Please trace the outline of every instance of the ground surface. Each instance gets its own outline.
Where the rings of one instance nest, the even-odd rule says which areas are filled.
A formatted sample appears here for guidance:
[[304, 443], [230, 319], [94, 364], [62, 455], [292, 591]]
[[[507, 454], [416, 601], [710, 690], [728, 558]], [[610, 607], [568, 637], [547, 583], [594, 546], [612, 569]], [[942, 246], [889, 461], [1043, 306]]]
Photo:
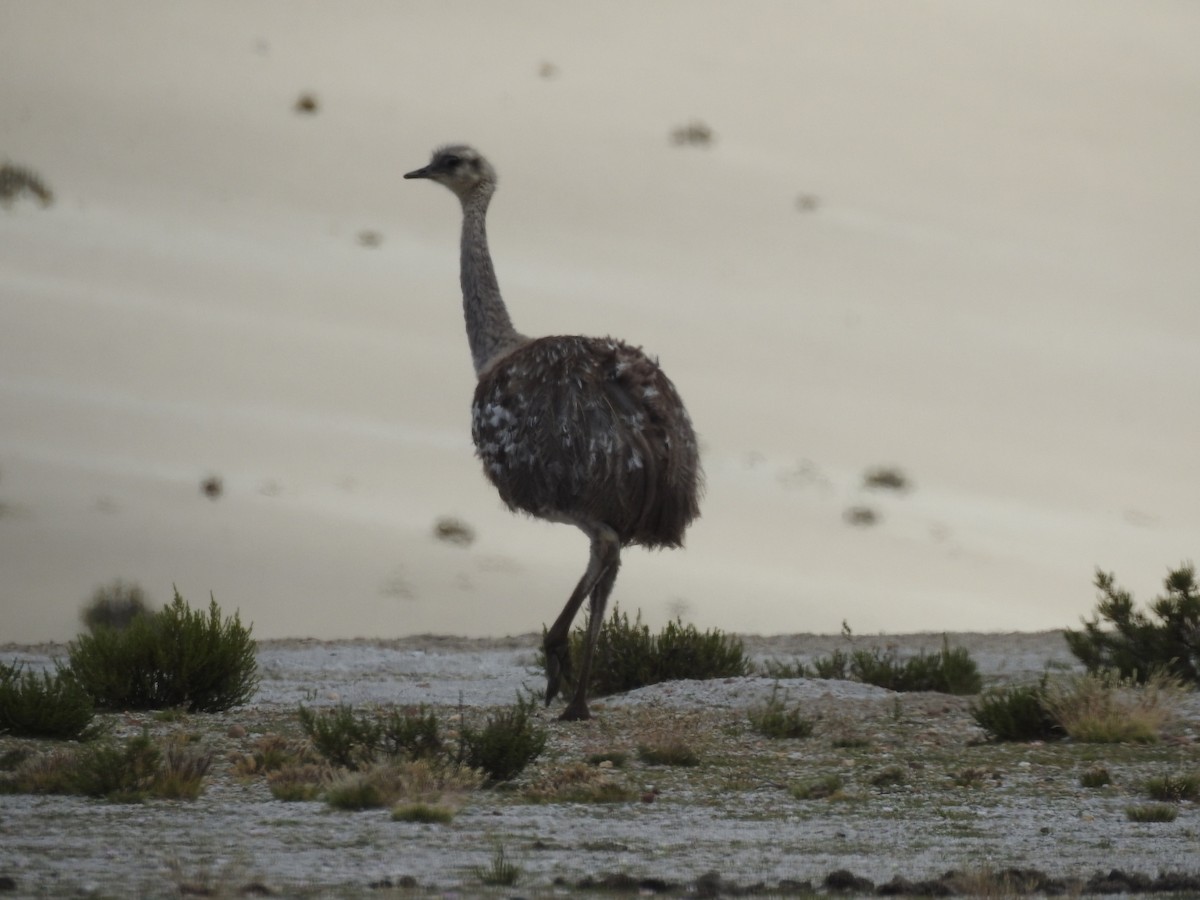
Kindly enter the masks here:
[[[775, 681], [759, 677], [663, 684], [594, 703], [594, 721], [562, 725], [547, 712], [548, 749], [511, 790], [473, 792], [449, 826], [393, 822], [387, 810], [339, 813], [318, 802], [286, 803], [272, 798], [262, 779], [236, 779], [227, 758], [266, 732], [297, 733], [296, 706], [430, 703], [451, 723], [461, 701], [470, 713], [511, 703], [519, 689], [541, 681], [533, 666], [535, 636], [489, 641], [418, 637], [391, 642], [264, 642], [260, 647], [261, 689], [251, 704], [224, 714], [164, 723], [147, 714], [114, 716], [117, 733], [188, 731], [219, 751], [214, 773], [199, 800], [123, 805], [58, 796], [0, 796], [0, 876], [16, 896], [177, 896], [182, 892], [268, 890], [276, 895], [381, 896], [487, 892], [476, 871], [488, 867], [499, 844], [523, 871], [517, 889], [525, 894], [573, 893], [588, 878], [701, 893], [764, 885], [776, 893], [792, 893], [808, 881], [819, 891], [829, 873], [842, 869], [876, 883], [937, 878], [947, 871], [996, 872], [1016, 866], [1072, 883], [1115, 869], [1152, 878], [1163, 872], [1200, 872], [1200, 809], [1185, 803], [1174, 823], [1134, 824], [1124, 814], [1149, 775], [1200, 770], [1200, 704], [1195, 694], [1182, 699], [1172, 739], [1147, 747], [1070, 744], [985, 744], [969, 713], [969, 700], [935, 694], [900, 694], [849, 682], [796, 679], [780, 682], [789, 698], [817, 720], [815, 734], [806, 740], [767, 740], [748, 727], [747, 711], [768, 697]], [[989, 682], [1032, 680], [1049, 665], [1072, 665], [1060, 633], [951, 636], [969, 649]], [[530, 803], [524, 791], [591, 753], [628, 752], [631, 761], [604, 776], [634, 790], [634, 800], [618, 803]], [[845, 644], [841, 636], [747, 638], [755, 659], [811, 659]], [[694, 768], [649, 766], [637, 760], [637, 746], [676, 738], [684, 740], [701, 758]], [[797, 800], [789, 789], [832, 774], [843, 777], [844, 798]], [[893, 644], [903, 653], [940, 647], [941, 635], [855, 638], [861, 646]], [[63, 647], [6, 647], [0, 659], [45, 663]], [[1115, 784], [1099, 790], [1079, 787], [1079, 774], [1098, 762], [1110, 768]], [[875, 784], [889, 766], [899, 782]], [[20, 742], [0, 738], [0, 750]]]

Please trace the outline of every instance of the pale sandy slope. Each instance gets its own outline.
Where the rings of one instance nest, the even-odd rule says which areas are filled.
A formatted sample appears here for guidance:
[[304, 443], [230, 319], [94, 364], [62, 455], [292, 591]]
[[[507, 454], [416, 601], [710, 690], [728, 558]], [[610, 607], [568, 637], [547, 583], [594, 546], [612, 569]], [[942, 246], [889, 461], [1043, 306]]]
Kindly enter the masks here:
[[[604, 4], [0, 2], [0, 155], [37, 169], [57, 194], [47, 211], [21, 201], [0, 216], [0, 629], [9, 641], [70, 637], [76, 606], [100, 581], [135, 578], [163, 600], [174, 581], [190, 599], [240, 608], [259, 636], [525, 632], [549, 619], [582, 567], [586, 546], [571, 530], [510, 518], [479, 474], [467, 433], [471, 374], [458, 306], [455, 202], [443, 190], [399, 180], [441, 141], [471, 140], [491, 155], [503, 180], [492, 214], [493, 250], [517, 326], [528, 332], [616, 333], [657, 352], [688, 401], [705, 442], [708, 500], [683, 554], [629, 554], [616, 597], [658, 622], [673, 612], [742, 632], [939, 629], [1044, 628], [1070, 624], [1092, 607], [1091, 567], [1111, 567], [1142, 596], [1200, 546], [1196, 449], [1200, 434], [1200, 166], [1200, 7], [1190, 3]], [[862, 494], [861, 471], [879, 462], [902, 466], [917, 488], [900, 499]], [[464, 517], [480, 535], [467, 551], [434, 542], [429, 529], [442, 514]], [[717, 134], [710, 148], [671, 146], [669, 132], [696, 117]], [[844, 525], [843, 509], [865, 501], [884, 515], [870, 531]], [[224, 477], [225, 497], [209, 503], [197, 486], [211, 472]], [[307, 89], [320, 100], [316, 116], [297, 116], [291, 105]], [[375, 249], [359, 245], [363, 229], [383, 236]], [[815, 211], [797, 209], [800, 194], [819, 198]]]

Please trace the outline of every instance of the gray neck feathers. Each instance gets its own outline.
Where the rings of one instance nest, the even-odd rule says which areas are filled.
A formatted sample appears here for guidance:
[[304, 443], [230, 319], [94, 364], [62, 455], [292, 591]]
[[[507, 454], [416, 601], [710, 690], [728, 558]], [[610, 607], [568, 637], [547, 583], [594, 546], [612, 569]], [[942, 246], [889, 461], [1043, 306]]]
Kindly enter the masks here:
[[488, 248], [485, 223], [486, 213], [491, 195], [491, 190], [477, 190], [462, 198], [463, 216], [460, 280], [468, 339], [476, 374], [482, 373], [488, 363], [524, 339], [514, 329], [502, 298]]

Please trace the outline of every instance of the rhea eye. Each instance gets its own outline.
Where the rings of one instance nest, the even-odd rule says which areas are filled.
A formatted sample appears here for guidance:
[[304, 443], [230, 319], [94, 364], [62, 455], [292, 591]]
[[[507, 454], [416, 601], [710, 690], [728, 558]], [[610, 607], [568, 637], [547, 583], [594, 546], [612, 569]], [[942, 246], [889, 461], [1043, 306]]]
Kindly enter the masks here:
[[442, 163], [447, 167], [457, 167], [462, 161], [460, 157], [453, 155], [443, 157]]

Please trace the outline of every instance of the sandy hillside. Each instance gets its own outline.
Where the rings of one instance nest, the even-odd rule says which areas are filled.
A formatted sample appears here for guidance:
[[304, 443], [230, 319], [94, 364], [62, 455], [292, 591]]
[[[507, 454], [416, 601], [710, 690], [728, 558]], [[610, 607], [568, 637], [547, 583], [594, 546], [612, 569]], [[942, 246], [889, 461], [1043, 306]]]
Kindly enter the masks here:
[[[175, 583], [189, 599], [239, 607], [258, 637], [523, 633], [551, 619], [584, 564], [585, 543], [571, 530], [511, 518], [479, 475], [466, 432], [471, 379], [456, 285], [457, 209], [448, 193], [399, 178], [445, 140], [474, 141], [502, 173], [490, 225], [499, 275], [517, 325], [528, 333], [614, 333], [657, 353], [687, 401], [704, 441], [708, 496], [685, 553], [628, 555], [615, 597], [657, 623], [674, 613], [739, 632], [948, 629], [1042, 629], [1072, 624], [1092, 607], [1091, 569], [1100, 564], [1147, 597], [1167, 569], [1200, 548], [1200, 515], [1195, 504], [1200, 270], [1193, 242], [1200, 229], [1199, 6], [1183, 3], [761, 3], [750, 16], [719, 2], [640, 4], [151, 3], [116, 0], [101, 5], [0, 1], [0, 157], [33, 169], [55, 194], [48, 208], [18, 195], [0, 214], [0, 639], [69, 639], [78, 605], [103, 581], [132, 578], [164, 601]], [[899, 497], [862, 489], [863, 470], [878, 464], [900, 466], [915, 487]], [[433, 522], [449, 514], [469, 522], [478, 538], [466, 549], [433, 540]], [[672, 132], [693, 122], [712, 129], [709, 143], [674, 143]], [[880, 515], [874, 528], [849, 527], [843, 514], [861, 504]], [[202, 479], [220, 477], [220, 499], [201, 496]]]

